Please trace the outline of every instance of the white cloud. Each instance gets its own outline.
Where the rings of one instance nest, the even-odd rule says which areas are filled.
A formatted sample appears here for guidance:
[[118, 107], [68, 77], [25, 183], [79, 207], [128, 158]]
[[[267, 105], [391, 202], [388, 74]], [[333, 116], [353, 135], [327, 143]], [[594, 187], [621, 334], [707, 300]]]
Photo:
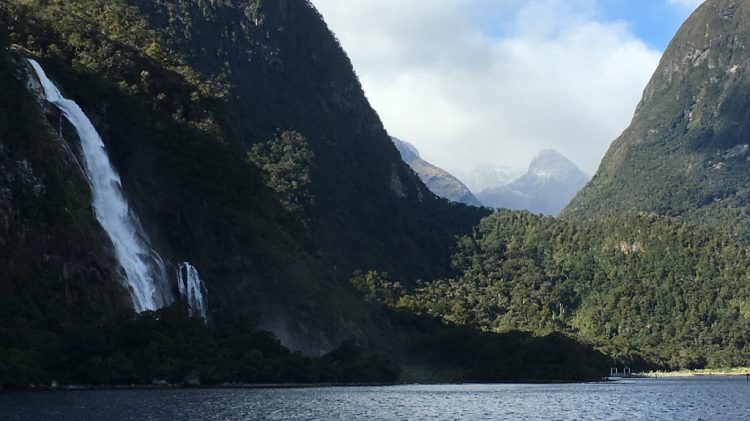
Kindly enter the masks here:
[[554, 147], [592, 174], [611, 141], [626, 127], [643, 90], [661, 54], [650, 49], [632, 34], [625, 23], [602, 23], [595, 20], [597, 3], [593, 0], [313, 0], [351, 58], [368, 97], [390, 133], [417, 145], [424, 158], [458, 175], [467, 174], [477, 167], [489, 165], [526, 166], [537, 150]]

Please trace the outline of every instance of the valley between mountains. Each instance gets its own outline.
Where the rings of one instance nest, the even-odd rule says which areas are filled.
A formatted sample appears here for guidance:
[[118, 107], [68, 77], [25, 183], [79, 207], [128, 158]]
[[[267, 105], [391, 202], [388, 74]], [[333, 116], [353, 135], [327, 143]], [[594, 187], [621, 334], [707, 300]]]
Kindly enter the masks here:
[[542, 151], [518, 180], [474, 194], [454, 176], [427, 162], [407, 143], [391, 137], [366, 97], [349, 58], [314, 6], [306, 0], [10, 0], [0, 3], [0, 386], [17, 387], [51, 384], [126, 385], [162, 381], [178, 385], [245, 383], [365, 383], [600, 379], [612, 365], [627, 365], [636, 370], [750, 367], [750, 146], [750, 3], [739, 0], [708, 0], [688, 19], [671, 42], [645, 92], [629, 127], [614, 141], [592, 179], [555, 151]]

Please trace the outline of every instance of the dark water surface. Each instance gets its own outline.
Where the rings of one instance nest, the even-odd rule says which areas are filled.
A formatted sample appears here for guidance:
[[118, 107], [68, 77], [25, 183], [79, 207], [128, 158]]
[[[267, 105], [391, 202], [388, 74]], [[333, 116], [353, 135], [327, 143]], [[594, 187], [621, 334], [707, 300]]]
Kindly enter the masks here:
[[201, 389], [10, 392], [0, 393], [0, 420], [252, 420], [256, 419], [293, 420], [337, 419], [346, 420], [404, 420], [515, 419], [540, 420], [595, 419], [618, 420], [649, 419], [703, 420], [750, 420], [750, 385], [743, 377], [668, 379], [628, 379], [605, 383], [531, 385], [525, 384], [477, 385], [408, 385], [404, 386], [277, 389]]

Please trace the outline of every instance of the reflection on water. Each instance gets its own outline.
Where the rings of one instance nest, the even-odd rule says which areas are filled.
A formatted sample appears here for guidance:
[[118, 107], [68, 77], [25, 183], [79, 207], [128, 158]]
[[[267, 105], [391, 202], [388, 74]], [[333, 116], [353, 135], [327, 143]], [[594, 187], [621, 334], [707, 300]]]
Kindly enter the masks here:
[[70, 419], [83, 420], [163, 420], [182, 419], [205, 420], [265, 419], [292, 420], [329, 419], [362, 420], [383, 419], [445, 420], [466, 419], [531, 419], [548, 420], [571, 419], [672, 419], [707, 420], [750, 419], [750, 385], [743, 376], [730, 378], [630, 379], [606, 383], [529, 385], [523, 384], [481, 385], [414, 385], [383, 387], [300, 388], [292, 389], [207, 389], [28, 392], [0, 393], [0, 418], [14, 420]]

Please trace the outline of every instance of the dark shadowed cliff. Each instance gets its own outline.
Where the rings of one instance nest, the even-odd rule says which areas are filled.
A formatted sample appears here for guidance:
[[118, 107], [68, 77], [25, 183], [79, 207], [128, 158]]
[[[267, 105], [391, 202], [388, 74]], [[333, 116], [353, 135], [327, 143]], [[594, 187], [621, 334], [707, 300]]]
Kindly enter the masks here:
[[[487, 211], [450, 203], [433, 195], [402, 161], [377, 115], [370, 106], [347, 56], [314, 7], [305, 0], [267, 0], [214, 2], [192, 1], [177, 2], [128, 0], [139, 8], [175, 51], [204, 76], [227, 88], [229, 124], [247, 150], [257, 145], [278, 143], [284, 132], [297, 132], [309, 147], [309, 186], [305, 189], [301, 207], [313, 240], [329, 263], [336, 265], [340, 274], [347, 278], [354, 269], [379, 269], [415, 278], [442, 273], [446, 269], [454, 234], [468, 231]], [[280, 165], [291, 158], [278, 154], [273, 161]]]
[[[0, 211], [5, 229], [0, 245], [8, 276], [2, 280], [4, 308], [23, 307], [14, 315], [36, 323], [44, 313], [56, 324], [69, 315], [81, 311], [93, 322], [128, 313], [124, 277], [113, 263], [112, 246], [93, 219], [88, 185], [75, 164], [79, 154], [75, 130], [28, 85], [35, 83], [24, 57], [35, 57], [66, 96], [76, 101], [93, 122], [122, 181], [122, 187], [149, 238], [149, 244], [167, 261], [167, 278], [175, 277], [177, 263], [188, 261], [198, 268], [207, 288], [209, 315], [218, 320], [249, 314], [293, 348], [319, 355], [349, 337], [368, 338], [373, 322], [348, 281], [354, 269], [387, 270], [413, 279], [447, 273], [455, 235], [467, 232], [487, 211], [454, 204], [434, 196], [402, 161], [362, 91], [349, 60], [314, 8], [306, 1], [155, 2], [87, 0], [78, 2], [14, 1], [0, 4], [3, 34], [3, 79], [12, 95], [3, 95], [0, 149], [3, 194]], [[28, 308], [31, 293], [38, 306], [55, 311]]]

